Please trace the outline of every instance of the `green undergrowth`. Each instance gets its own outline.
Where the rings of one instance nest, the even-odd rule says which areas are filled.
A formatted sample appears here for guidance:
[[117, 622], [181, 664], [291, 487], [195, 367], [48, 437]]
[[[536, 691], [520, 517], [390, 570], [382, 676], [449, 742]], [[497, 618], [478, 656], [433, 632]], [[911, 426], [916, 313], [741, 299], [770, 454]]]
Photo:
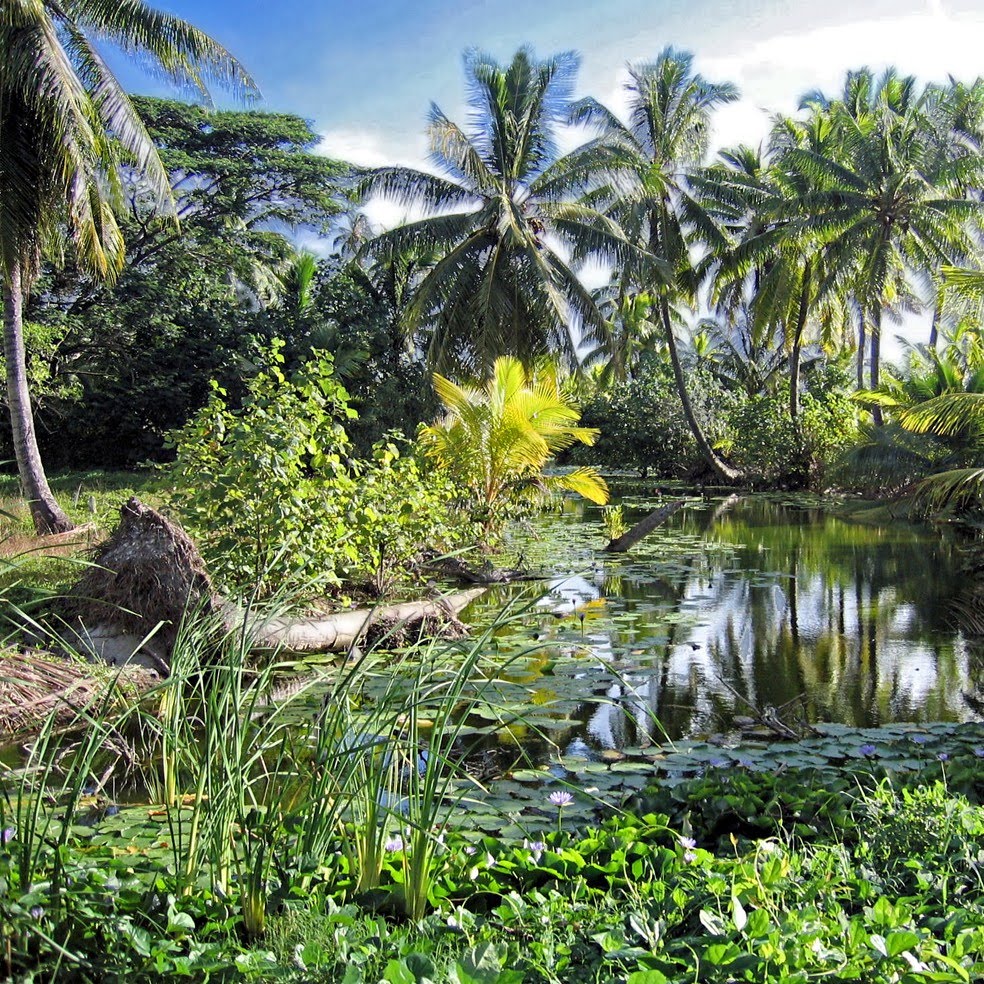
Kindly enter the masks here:
[[[953, 789], [949, 763], [938, 764], [936, 779], [915, 773], [884, 778], [847, 769], [837, 782], [808, 770], [708, 774], [651, 794], [668, 811], [613, 815], [600, 824], [578, 827], [563, 817], [537, 840], [506, 840], [456, 821], [433, 847], [426, 913], [407, 921], [400, 903], [414, 846], [408, 829], [388, 837], [376, 886], [359, 889], [341, 828], [314, 859], [292, 851], [288, 837], [270, 869], [264, 932], [249, 935], [240, 892], [198, 882], [192, 891], [166, 860], [174, 833], [160, 810], [145, 807], [116, 810], [97, 797], [75, 802], [67, 836], [54, 826], [29, 885], [18, 880], [21, 831], [7, 825], [0, 850], [0, 928], [11, 945], [4, 970], [15, 981], [268, 980], [362, 982], [520, 982], [625, 981], [635, 984], [760, 981], [971, 982], [984, 975], [984, 815], [976, 803]], [[741, 817], [741, 824], [721, 827], [723, 816]]]

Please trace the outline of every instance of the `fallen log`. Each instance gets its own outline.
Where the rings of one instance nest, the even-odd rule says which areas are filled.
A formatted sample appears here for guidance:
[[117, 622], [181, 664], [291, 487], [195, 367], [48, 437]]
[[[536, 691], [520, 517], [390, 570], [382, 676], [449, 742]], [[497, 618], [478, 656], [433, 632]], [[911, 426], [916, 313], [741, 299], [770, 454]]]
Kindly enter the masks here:
[[620, 537], [612, 540], [604, 547], [605, 552], [626, 552], [661, 525], [666, 519], [685, 505], [686, 500], [675, 500], [655, 510]]
[[468, 604], [484, 592], [485, 588], [477, 587], [436, 598], [339, 612], [318, 618], [250, 618], [231, 605], [225, 618], [226, 627], [231, 630], [244, 630], [250, 640], [250, 648], [255, 650], [276, 649], [292, 653], [327, 652], [344, 652], [356, 645], [375, 627], [381, 637], [399, 632], [405, 627], [413, 628], [423, 624], [461, 626], [456, 617]]
[[121, 507], [120, 525], [94, 555], [93, 562], [70, 592], [59, 613], [67, 640], [87, 658], [115, 665], [139, 665], [167, 675], [182, 620], [189, 611], [216, 618], [221, 632], [246, 632], [249, 647], [257, 651], [283, 650], [296, 653], [345, 652], [370, 633], [396, 647], [429, 633], [459, 637], [467, 631], [456, 615], [485, 588], [475, 588], [436, 598], [334, 613], [320, 618], [272, 617], [244, 610], [215, 592], [196, 546], [177, 524], [133, 498]]

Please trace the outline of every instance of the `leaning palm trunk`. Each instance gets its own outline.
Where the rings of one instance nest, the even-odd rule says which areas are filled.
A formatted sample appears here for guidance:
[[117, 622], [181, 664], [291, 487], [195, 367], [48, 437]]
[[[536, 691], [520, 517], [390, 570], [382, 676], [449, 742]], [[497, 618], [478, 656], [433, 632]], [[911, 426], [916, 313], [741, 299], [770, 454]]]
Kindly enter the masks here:
[[[880, 307], [876, 307], [873, 313], [870, 334], [870, 358], [869, 377], [871, 390], [876, 390], [880, 382], [880, 367], [881, 313]], [[881, 407], [876, 404], [872, 409], [872, 414], [874, 425], [880, 428], [883, 424], [883, 417]]]
[[741, 478], [742, 473], [726, 464], [711, 446], [697, 420], [690, 400], [671, 322], [668, 302], [665, 296], [660, 298], [659, 306], [669, 353], [679, 396], [687, 423], [703, 457], [717, 475], [724, 481], [733, 482]]
[[866, 327], [863, 312], [859, 321], [858, 343], [856, 367], [856, 378], [857, 384], [856, 388], [860, 390], [864, 389], [864, 364], [866, 348]]
[[805, 266], [795, 329], [789, 361], [789, 407], [790, 417], [794, 423], [798, 420], [799, 408], [799, 393], [802, 341], [803, 333], [805, 329], [809, 306], [809, 295], [811, 279], [811, 267], [808, 261]]
[[73, 529], [73, 524], [57, 503], [48, 485], [37, 444], [32, 408], [28, 384], [23, 326], [23, 303], [21, 264], [13, 263], [10, 269], [8, 279], [3, 285], [4, 329], [4, 352], [6, 364], [6, 384], [14, 450], [22, 492], [28, 502], [37, 534], [46, 534], [63, 532]]

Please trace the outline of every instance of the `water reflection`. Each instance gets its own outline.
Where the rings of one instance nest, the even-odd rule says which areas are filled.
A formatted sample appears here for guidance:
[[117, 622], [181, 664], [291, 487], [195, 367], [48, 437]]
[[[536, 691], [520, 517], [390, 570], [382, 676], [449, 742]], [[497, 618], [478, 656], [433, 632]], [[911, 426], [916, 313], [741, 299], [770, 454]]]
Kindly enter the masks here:
[[834, 721], [862, 727], [900, 721], [980, 719], [974, 708], [974, 680], [980, 671], [980, 657], [958, 631], [951, 602], [962, 586], [955, 547], [903, 523], [880, 527], [845, 523], [816, 509], [755, 497], [698, 504], [677, 514], [630, 558], [610, 558], [594, 549], [603, 542], [597, 511], [570, 512], [547, 523], [543, 542], [522, 546], [557, 574], [538, 606], [544, 617], [535, 637], [551, 639], [561, 652], [580, 645], [589, 657], [573, 670], [557, 664], [542, 681], [570, 705], [564, 715], [580, 724], [557, 739], [562, 744], [583, 739], [596, 748], [615, 748], [732, 730], [734, 717], [773, 705], [793, 720]]

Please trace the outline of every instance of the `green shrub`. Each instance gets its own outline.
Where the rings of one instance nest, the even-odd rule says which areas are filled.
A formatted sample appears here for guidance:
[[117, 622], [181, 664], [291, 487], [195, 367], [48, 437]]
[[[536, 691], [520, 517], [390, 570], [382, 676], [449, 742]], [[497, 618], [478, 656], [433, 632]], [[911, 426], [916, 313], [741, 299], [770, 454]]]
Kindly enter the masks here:
[[[649, 360], [642, 365], [633, 379], [597, 395], [584, 406], [581, 425], [599, 429], [602, 433], [592, 449], [578, 449], [572, 460], [589, 462], [610, 468], [637, 469], [645, 476], [652, 475], [665, 478], [686, 478], [702, 467], [702, 461], [684, 415], [670, 366], [657, 360]], [[732, 400], [708, 373], [698, 370], [688, 375], [691, 400], [697, 417], [713, 444], [723, 436], [723, 409]]]
[[346, 584], [367, 585], [380, 593], [408, 569], [423, 546], [444, 547], [457, 538], [448, 524], [449, 505], [453, 492], [445, 476], [433, 467], [422, 469], [412, 455], [402, 455], [396, 437], [376, 445], [371, 461], [351, 461], [345, 423], [355, 417], [346, 391], [334, 376], [331, 357], [319, 352], [291, 378], [284, 376], [278, 344], [271, 354], [271, 368], [251, 379], [242, 410], [230, 410], [223, 390], [216, 385], [207, 404], [173, 439], [177, 458], [170, 471], [174, 486], [171, 498], [188, 530], [197, 538], [210, 571], [218, 582], [231, 588], [248, 588], [263, 596], [273, 591], [322, 590]]
[[799, 419], [794, 422], [789, 415], [787, 394], [763, 394], [737, 399], [727, 416], [728, 434], [727, 450], [733, 462], [745, 472], [752, 483], [759, 487], [813, 488], [822, 486], [829, 463], [854, 437], [856, 426], [856, 410], [847, 397], [832, 391], [802, 394]]
[[810, 458], [807, 444], [802, 431], [789, 416], [788, 406], [784, 396], [759, 394], [739, 400], [728, 415], [728, 429], [731, 436], [727, 448], [732, 462], [743, 471], [754, 485], [761, 487], [773, 487], [784, 485], [795, 488], [803, 488], [809, 484]]
[[973, 872], [984, 848], [984, 816], [963, 797], [952, 795], [941, 781], [922, 786], [896, 788], [886, 779], [864, 801], [866, 817], [862, 827], [866, 832], [861, 854], [870, 864], [877, 878], [888, 891], [906, 894], [931, 883], [940, 872]]

